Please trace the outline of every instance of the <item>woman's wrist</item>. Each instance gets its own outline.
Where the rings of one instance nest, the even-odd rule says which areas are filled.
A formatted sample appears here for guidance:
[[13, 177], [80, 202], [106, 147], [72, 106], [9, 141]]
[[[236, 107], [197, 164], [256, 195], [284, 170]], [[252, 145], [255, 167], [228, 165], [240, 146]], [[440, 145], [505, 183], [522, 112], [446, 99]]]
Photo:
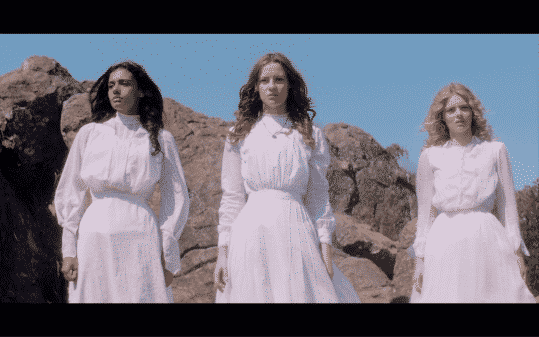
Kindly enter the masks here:
[[228, 246], [226, 245], [222, 245], [224, 246], [219, 246], [219, 256], [221, 256], [227, 258], [228, 258]]

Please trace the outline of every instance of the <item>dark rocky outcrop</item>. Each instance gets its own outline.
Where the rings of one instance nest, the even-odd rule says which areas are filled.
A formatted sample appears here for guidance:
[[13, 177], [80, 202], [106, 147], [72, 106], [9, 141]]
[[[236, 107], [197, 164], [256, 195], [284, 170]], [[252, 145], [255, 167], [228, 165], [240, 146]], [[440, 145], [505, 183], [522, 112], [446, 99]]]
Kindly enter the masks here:
[[2, 301], [27, 302], [60, 302], [65, 300], [63, 279], [59, 275], [57, 265], [60, 261], [60, 239], [58, 226], [48, 207], [54, 195], [55, 179], [67, 154], [67, 148], [60, 134], [60, 118], [63, 102], [74, 94], [82, 92], [82, 87], [57, 61], [44, 56], [34, 56], [25, 60], [21, 67], [0, 77], [0, 128], [1, 132], [0, 163], [3, 189], [2, 208], [3, 216], [1, 223], [4, 243], [1, 247], [2, 273], [4, 278], [2, 285], [8, 291], [2, 294]]

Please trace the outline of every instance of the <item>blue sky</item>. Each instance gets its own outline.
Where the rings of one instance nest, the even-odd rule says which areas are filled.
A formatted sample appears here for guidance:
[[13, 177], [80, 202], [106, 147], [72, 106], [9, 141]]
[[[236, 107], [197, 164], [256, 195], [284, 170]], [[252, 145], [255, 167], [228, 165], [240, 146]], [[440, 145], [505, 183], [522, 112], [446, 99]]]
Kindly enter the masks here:
[[229, 120], [234, 120], [233, 112], [237, 109], [240, 88], [246, 81], [249, 71], [258, 58], [270, 51], [281, 51], [291, 59], [304, 76], [317, 113], [315, 121], [320, 126], [342, 122], [357, 126], [369, 133], [385, 148], [395, 142], [410, 151], [409, 161], [401, 163], [415, 171], [421, 147], [428, 134], [418, 132], [434, 96], [440, 88], [452, 81], [460, 82], [471, 88], [479, 97], [487, 110], [487, 117], [497, 135], [506, 145], [511, 156], [516, 189], [531, 184], [538, 176], [538, 35], [345, 35], [190, 35], [0, 35], [0, 75], [20, 67], [25, 58], [34, 55], [44, 55], [56, 59], [78, 80], [96, 80], [111, 64], [124, 59], [130, 59], [143, 65], [159, 86], [164, 97], [170, 97], [200, 113]]

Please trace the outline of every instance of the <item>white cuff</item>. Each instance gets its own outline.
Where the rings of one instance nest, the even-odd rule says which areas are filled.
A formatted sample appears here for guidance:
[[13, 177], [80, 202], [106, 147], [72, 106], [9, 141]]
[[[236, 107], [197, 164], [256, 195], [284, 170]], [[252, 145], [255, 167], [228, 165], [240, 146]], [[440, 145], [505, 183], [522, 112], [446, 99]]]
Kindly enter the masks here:
[[77, 255], [77, 236], [70, 231], [65, 228], [63, 228], [62, 239], [62, 252], [63, 258], [70, 257], [76, 257]]
[[231, 235], [230, 231], [226, 230], [220, 232], [218, 238], [218, 246], [220, 247], [225, 246], [229, 246], [230, 240], [230, 235]]
[[320, 243], [324, 243], [330, 245], [332, 244], [331, 235], [332, 233], [325, 228], [321, 228], [319, 229], [318, 230], [318, 234], [320, 242]]
[[426, 243], [426, 239], [424, 238], [416, 238], [413, 245], [413, 249], [415, 257], [424, 258], [425, 249]]
[[180, 272], [181, 268], [181, 264], [179, 246], [178, 241], [171, 237], [163, 237], [163, 253], [165, 260], [165, 268], [173, 274], [176, 275]]

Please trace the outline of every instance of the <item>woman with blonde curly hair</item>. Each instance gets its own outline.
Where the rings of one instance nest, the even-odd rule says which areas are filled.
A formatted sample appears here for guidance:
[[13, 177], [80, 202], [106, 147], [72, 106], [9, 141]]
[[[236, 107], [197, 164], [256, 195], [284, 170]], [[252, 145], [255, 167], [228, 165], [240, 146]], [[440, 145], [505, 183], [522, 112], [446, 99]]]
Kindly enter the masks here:
[[[244, 302], [268, 303], [277, 302], [359, 302], [359, 298], [351, 284], [332, 262], [331, 251], [331, 234], [335, 227], [335, 219], [329, 202], [328, 185], [326, 171], [330, 161], [329, 149], [322, 131], [313, 125], [312, 120], [315, 116], [304, 80], [288, 59], [281, 53], [264, 55], [254, 66], [247, 82], [240, 90], [240, 100], [235, 126], [230, 129], [225, 146], [222, 165], [222, 183], [223, 195], [219, 212], [219, 254], [214, 276], [217, 303]], [[308, 111], [313, 111], [313, 118], [309, 116]]]
[[492, 140], [492, 130], [485, 119], [484, 110], [478, 98], [463, 84], [451, 83], [440, 90], [434, 99], [424, 123], [424, 127], [429, 135], [419, 160], [417, 179], [418, 211], [417, 233], [413, 248], [416, 255], [416, 269], [414, 277], [414, 287], [410, 303], [511, 303], [526, 302], [535, 303], [535, 299], [525, 284], [525, 275], [522, 254], [529, 254], [521, 238], [511, 166], [507, 149], [502, 142]]

